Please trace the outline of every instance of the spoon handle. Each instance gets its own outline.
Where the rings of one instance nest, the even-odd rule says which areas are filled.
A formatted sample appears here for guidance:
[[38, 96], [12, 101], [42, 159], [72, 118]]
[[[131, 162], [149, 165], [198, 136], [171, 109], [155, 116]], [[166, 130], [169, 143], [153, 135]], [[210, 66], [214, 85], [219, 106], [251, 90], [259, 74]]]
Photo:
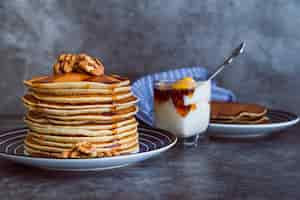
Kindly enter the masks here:
[[243, 41], [237, 48], [233, 50], [232, 54], [227, 58], [226, 59], [221, 65], [217, 67], [216, 71], [215, 71], [209, 76], [208, 80], [211, 80], [217, 76], [225, 67], [226, 66], [230, 64], [233, 60], [234, 58], [238, 56], [244, 52], [245, 44]]

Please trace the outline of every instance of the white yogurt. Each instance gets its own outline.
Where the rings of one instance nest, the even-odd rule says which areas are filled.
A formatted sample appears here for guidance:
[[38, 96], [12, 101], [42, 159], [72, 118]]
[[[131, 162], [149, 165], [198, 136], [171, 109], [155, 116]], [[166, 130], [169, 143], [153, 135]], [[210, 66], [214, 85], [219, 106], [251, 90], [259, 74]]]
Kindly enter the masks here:
[[181, 138], [187, 138], [205, 132], [208, 126], [210, 117], [210, 107], [211, 87], [211, 83], [212, 82], [208, 81], [197, 82], [197, 86], [191, 96], [184, 95], [183, 97], [184, 105], [186, 106], [194, 104], [195, 109], [190, 110], [185, 116], [180, 115], [177, 110], [171, 98], [164, 101], [160, 101], [154, 100], [155, 122], [155, 126], [169, 131], [175, 134]]

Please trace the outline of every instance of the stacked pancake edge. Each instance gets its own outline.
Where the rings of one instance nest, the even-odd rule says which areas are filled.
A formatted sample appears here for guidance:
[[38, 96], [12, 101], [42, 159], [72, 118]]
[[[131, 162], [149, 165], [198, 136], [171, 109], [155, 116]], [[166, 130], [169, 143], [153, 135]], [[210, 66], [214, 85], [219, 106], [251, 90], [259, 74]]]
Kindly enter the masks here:
[[138, 99], [131, 93], [130, 80], [116, 75], [103, 75], [95, 78], [77, 73], [69, 73], [58, 76], [51, 76], [37, 77], [24, 82], [28, 90], [22, 100], [27, 110], [24, 120], [29, 129], [25, 141], [24, 140], [26, 153], [32, 156], [62, 158], [86, 158], [103, 157], [134, 153], [139, 150], [137, 124], [135, 116], [138, 110], [136, 104]]

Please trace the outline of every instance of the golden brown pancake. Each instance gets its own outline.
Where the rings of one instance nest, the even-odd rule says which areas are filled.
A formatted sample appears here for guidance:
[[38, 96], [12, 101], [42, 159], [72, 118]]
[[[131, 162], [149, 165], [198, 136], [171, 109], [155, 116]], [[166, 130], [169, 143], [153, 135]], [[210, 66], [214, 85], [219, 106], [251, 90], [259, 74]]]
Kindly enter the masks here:
[[30, 129], [37, 132], [50, 134], [57, 135], [67, 135], [72, 136], [76, 135], [87, 136], [97, 136], [114, 135], [123, 132], [127, 130], [131, 130], [132, 128], [136, 128], [138, 124], [139, 123], [135, 122], [121, 126], [122, 127], [114, 127], [111, 129], [106, 129], [101, 125], [88, 125], [80, 126], [82, 125], [72, 126], [59, 125], [47, 124], [41, 124], [25, 119], [24, 121]]
[[[25, 141], [24, 140], [26, 153], [32, 156], [60, 158], [91, 158], [97, 156], [102, 157], [133, 153], [139, 150], [137, 122], [134, 116], [138, 110], [137, 104], [138, 98], [134, 97], [131, 91], [130, 81], [126, 78], [121, 77], [117, 75], [103, 75], [95, 76], [84, 73], [71, 72], [62, 74], [36, 77], [30, 80], [24, 81], [24, 83], [28, 88], [28, 92], [22, 99], [27, 111], [24, 120], [29, 129]], [[83, 148], [93, 148], [93, 154], [86, 154]]]
[[266, 124], [270, 123], [270, 121], [268, 117], [264, 116], [262, 117], [261, 117], [257, 119], [239, 120], [241, 119], [219, 119], [215, 120], [217, 119], [212, 119], [211, 122], [215, 123], [232, 124]]
[[130, 86], [121, 86], [123, 87], [111, 88], [107, 88], [109, 89], [104, 88], [96, 89], [69, 89], [71, 88], [63, 89], [65, 88], [61, 89], [60, 88], [56, 89], [54, 88], [50, 90], [46, 88], [30, 88], [31, 91], [38, 93], [46, 94], [61, 95], [79, 95], [84, 94], [82, 95], [89, 94], [104, 94], [123, 93], [128, 92], [132, 89], [131, 88]]
[[92, 120], [98, 121], [102, 121], [106, 123], [115, 122], [125, 119], [131, 118], [132, 117], [136, 114], [138, 110], [137, 106], [133, 106], [128, 108], [127, 108], [120, 111], [106, 113], [92, 114], [69, 115], [65, 116], [57, 115], [53, 115], [45, 113], [36, 113], [31, 111], [30, 110], [29, 115], [33, 115], [32, 116], [37, 114], [43, 117], [50, 119], [58, 120], [63, 121], [94, 121]]
[[102, 108], [97, 108], [77, 109], [62, 109], [48, 108], [37, 106], [33, 106], [29, 104], [25, 103], [24, 102], [24, 106], [30, 111], [38, 113], [43, 113], [51, 115], [70, 116], [74, 115], [89, 114], [94, 114], [109, 113], [113, 113], [117, 111], [121, 112], [124, 111], [135, 105], [133, 104], [128, 104], [130, 103], [121, 106]]
[[68, 73], [60, 75], [47, 76], [43, 76], [32, 78], [34, 79], [24, 81], [24, 84], [28, 87], [32, 88], [57, 89], [88, 89], [115, 88], [129, 85], [131, 83], [128, 79], [120, 77], [116, 75], [91, 76], [86, 74], [80, 73], [75, 73], [71, 72], [73, 73]]
[[25, 116], [24, 120], [29, 120], [38, 124], [43, 124], [62, 125], [68, 127], [76, 127], [80, 126], [84, 127], [89, 126], [95, 126], [102, 125], [100, 126], [104, 129], [112, 129], [117, 127], [121, 127], [129, 124], [136, 123], [136, 121], [135, 117], [131, 117], [127, 119], [124, 119], [113, 122], [108, 122], [100, 120], [98, 121], [94, 120], [88, 121], [68, 121], [54, 120], [46, 118], [40, 115], [32, 115], [28, 113]]
[[116, 93], [113, 95], [101, 94], [103, 95], [98, 94], [88, 95], [71, 95], [67, 96], [55, 95], [51, 95], [33, 92], [28, 93], [33, 96], [35, 98], [39, 100], [44, 101], [55, 103], [63, 103], [74, 104], [93, 103], [99, 103], [112, 102], [112, 101], [125, 99], [131, 97], [133, 94], [130, 92]]
[[[26, 153], [31, 156], [37, 157], [52, 158], [62, 158], [61, 153], [55, 153], [51, 152], [43, 151], [29, 147], [30, 146], [25, 146], [25, 153]], [[135, 153], [139, 151], [139, 145], [137, 144], [138, 145], [133, 145], [133, 146], [126, 149], [121, 150], [119, 151], [120, 155], [127, 154]], [[91, 158], [89, 157], [81, 157], [84, 158]]]
[[[125, 136], [109, 140], [106, 141], [100, 140], [99, 141], [95, 139], [94, 141], [90, 141], [90, 143], [95, 145], [97, 147], [105, 147], [114, 146], [122, 144], [125, 144], [131, 141], [138, 139], [138, 135], [135, 131], [133, 134], [125, 135]], [[74, 144], [76, 144], [77, 143], [73, 141], [69, 142], [65, 141], [64, 142], [52, 140], [48, 140], [47, 138], [43, 137], [41, 138], [39, 134], [37, 133], [30, 132], [29, 131], [28, 136], [30, 136], [32, 140], [41, 145], [52, 146], [57, 147], [68, 148], [72, 148]], [[50, 137], [51, 138], [51, 135], [49, 135]]]
[[244, 116], [255, 117], [262, 116], [266, 114], [267, 110], [265, 107], [255, 104], [236, 103], [230, 102], [211, 102], [211, 118], [216, 119], [225, 118], [223, 119], [230, 118], [228, 119], [234, 118], [238, 116]]
[[62, 135], [55, 135], [47, 133], [41, 133], [30, 130], [28, 133], [28, 135], [34, 136], [34, 137], [42, 139], [46, 141], [58, 142], [63, 143], [77, 143], [83, 141], [92, 142], [90, 143], [101, 142], [108, 142], [119, 139], [134, 135], [138, 134], [137, 133], [137, 128], [132, 128], [134, 129], [126, 130], [117, 134], [104, 135], [96, 136], [79, 135], [75, 135], [71, 136], [66, 134], [66, 135], [60, 134]]
[[33, 97], [32, 95], [26, 94], [22, 99], [24, 104], [27, 104], [31, 106], [46, 108], [51, 108], [59, 110], [65, 110], [69, 109], [72, 110], [76, 110], [96, 108], [104, 108], [117, 109], [121, 107], [132, 105], [137, 103], [138, 99], [134, 96], [130, 96], [130, 97], [119, 100], [111, 101], [112, 102], [96, 103], [87, 103], [77, 104], [63, 103], [59, 103], [53, 102], [55, 103], [39, 100]]
[[[59, 149], [47, 148], [47, 146], [40, 146], [31, 141], [25, 140], [25, 152], [30, 155], [32, 156], [39, 157], [58, 158], [62, 158], [62, 154], [65, 149]], [[126, 154], [135, 153], [139, 151], [139, 145], [137, 140], [136, 142], [132, 143], [126, 147], [120, 148], [115, 148], [114, 150], [118, 152], [121, 155]], [[100, 148], [96, 149], [101, 152], [110, 151], [112, 151], [112, 148], [104, 148], [98, 149]], [[87, 156], [88, 157], [81, 157], [84, 158], [91, 158]]]
[[267, 112], [267, 108], [264, 108], [266, 107], [255, 104], [236, 103], [230, 102], [211, 102], [211, 120], [212, 122], [223, 123], [244, 124], [256, 124], [269, 123], [269, 120], [266, 116]]

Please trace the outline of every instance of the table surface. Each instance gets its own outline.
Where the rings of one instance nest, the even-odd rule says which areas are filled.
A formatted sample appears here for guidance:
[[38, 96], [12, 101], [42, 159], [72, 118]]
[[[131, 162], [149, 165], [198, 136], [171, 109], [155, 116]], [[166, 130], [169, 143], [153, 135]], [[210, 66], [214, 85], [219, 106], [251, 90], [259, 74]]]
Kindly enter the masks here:
[[[0, 160], [0, 200], [9, 199], [66, 199], [129, 199], [133, 200], [138, 199], [241, 199], [300, 199], [300, 149], [300, 124], [267, 138], [252, 140], [217, 140], [207, 139], [201, 142], [197, 148], [184, 148], [178, 145], [163, 155], [138, 164], [122, 168], [97, 172], [84, 172], [78, 173], [45, 171], [12, 163], [4, 160]], [[13, 118], [7, 119], [2, 117], [0, 121], [0, 130], [4, 131], [13, 128], [25, 126], [21, 120]]]

